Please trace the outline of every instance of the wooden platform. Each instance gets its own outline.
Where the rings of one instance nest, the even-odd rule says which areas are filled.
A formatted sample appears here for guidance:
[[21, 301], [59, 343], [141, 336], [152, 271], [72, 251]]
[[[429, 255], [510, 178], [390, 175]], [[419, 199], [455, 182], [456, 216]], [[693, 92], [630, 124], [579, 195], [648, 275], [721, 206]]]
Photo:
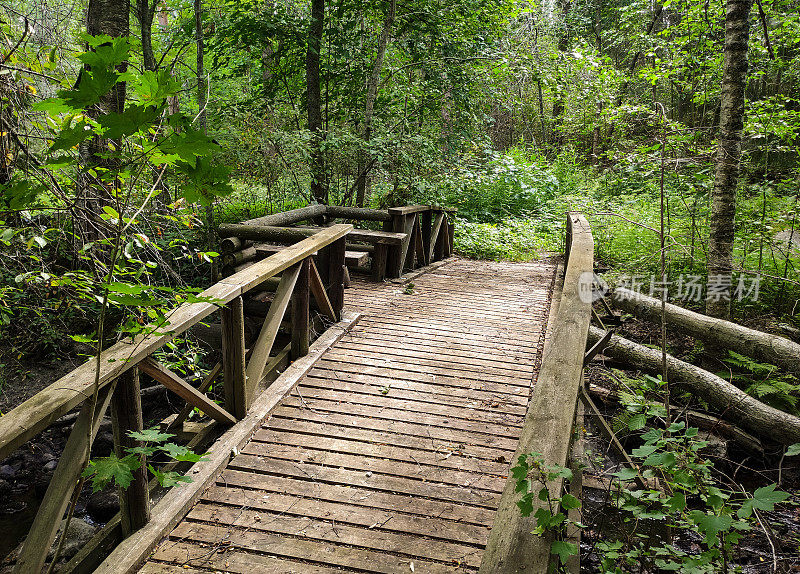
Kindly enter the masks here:
[[286, 398], [188, 515], [158, 547], [140, 572], [320, 573], [346, 571], [395, 573], [477, 571], [517, 442], [540, 356], [555, 266], [548, 262], [520, 264], [452, 260], [404, 285], [355, 280], [345, 296], [347, 306], [364, 314], [359, 324], [322, 357], [292, 394]]

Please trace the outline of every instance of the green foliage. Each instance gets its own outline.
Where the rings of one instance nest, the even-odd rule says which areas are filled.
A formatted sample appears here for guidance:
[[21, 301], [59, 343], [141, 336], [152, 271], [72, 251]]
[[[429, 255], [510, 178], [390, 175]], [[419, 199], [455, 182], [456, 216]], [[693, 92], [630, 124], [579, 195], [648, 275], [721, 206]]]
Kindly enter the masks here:
[[[631, 453], [641, 467], [641, 474], [646, 481], [660, 480], [661, 488], [633, 487], [628, 483], [640, 475], [635, 468], [623, 468], [613, 474], [621, 483], [621, 488], [612, 492], [612, 498], [624, 521], [630, 524], [632, 531], [626, 539], [602, 540], [596, 546], [603, 573], [616, 574], [654, 569], [688, 573], [723, 571], [744, 533], [752, 528], [756, 511], [773, 511], [776, 505], [787, 502], [790, 494], [776, 489], [775, 483], [759, 488], [751, 495], [723, 489], [714, 478], [714, 465], [700, 454], [707, 443], [699, 439], [697, 428], [687, 427], [683, 421], [671, 423], [667, 429], [646, 425], [640, 435], [643, 444]], [[559, 476], [569, 480], [571, 473], [568, 469], [546, 466], [541, 454], [522, 455], [512, 471], [521, 497], [517, 504], [524, 516], [531, 515], [536, 499], [547, 502], [536, 510], [537, 536], [547, 532], [563, 537], [568, 510], [580, 507], [580, 502], [566, 493], [559, 498], [548, 490], [548, 484]], [[649, 520], [667, 524], [673, 531], [672, 540], [660, 541], [646, 533], [639, 533]], [[622, 403], [646, 414], [647, 424], [661, 419], [648, 400], [639, 399], [633, 403], [622, 396]], [[702, 542], [695, 551], [688, 552], [671, 541], [686, 535], [699, 537]], [[578, 550], [565, 543], [553, 544], [552, 552], [559, 555], [562, 563]], [[660, 390], [660, 381], [649, 381], [650, 390]]]
[[[161, 432], [155, 427], [140, 432], [130, 431], [129, 436], [143, 443], [141, 446], [127, 448], [125, 456], [120, 458], [114, 453], [108, 456], [90, 460], [82, 475], [90, 481], [93, 491], [97, 492], [112, 483], [123, 489], [127, 489], [133, 479], [133, 472], [142, 467], [142, 455], [150, 457], [157, 452], [163, 452], [171, 459], [176, 461], [197, 462], [204, 458], [185, 447], [167, 441], [176, 435]], [[160, 471], [152, 466], [148, 465], [150, 471], [162, 487], [168, 488], [182, 484], [193, 482], [191, 478], [174, 471]]]
[[800, 384], [794, 376], [781, 372], [776, 366], [759, 362], [733, 351], [728, 351], [729, 356], [723, 360], [736, 370], [717, 373], [722, 377], [727, 379], [732, 377], [733, 382], [743, 387], [747, 393], [774, 407], [796, 415], [800, 413], [798, 406], [798, 399], [800, 395]]

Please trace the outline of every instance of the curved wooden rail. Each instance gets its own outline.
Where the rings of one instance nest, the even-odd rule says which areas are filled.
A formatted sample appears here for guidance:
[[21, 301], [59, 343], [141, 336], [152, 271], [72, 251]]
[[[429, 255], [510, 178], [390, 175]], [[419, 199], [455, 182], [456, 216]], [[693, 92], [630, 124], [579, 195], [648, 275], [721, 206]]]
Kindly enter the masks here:
[[[591, 301], [584, 291], [592, 286], [584, 274], [592, 272], [594, 243], [588, 222], [581, 214], [569, 213], [567, 219], [566, 260], [562, 293], [553, 321], [550, 338], [546, 343], [538, 378], [534, 386], [514, 460], [523, 454], [541, 453], [547, 465], [567, 465], [578, 395], [582, 377], [585, 351], [591, 315]], [[503, 493], [481, 564], [480, 572], [487, 574], [509, 574], [513, 573], [542, 574], [548, 571], [552, 539], [547, 536], [538, 537], [531, 533], [537, 525], [533, 515], [539, 507], [546, 507], [546, 503], [534, 498], [534, 508], [530, 517], [522, 517], [516, 503], [522, 495], [515, 491], [516, 481], [510, 476]], [[564, 479], [559, 479], [547, 485], [554, 497], [560, 496]]]

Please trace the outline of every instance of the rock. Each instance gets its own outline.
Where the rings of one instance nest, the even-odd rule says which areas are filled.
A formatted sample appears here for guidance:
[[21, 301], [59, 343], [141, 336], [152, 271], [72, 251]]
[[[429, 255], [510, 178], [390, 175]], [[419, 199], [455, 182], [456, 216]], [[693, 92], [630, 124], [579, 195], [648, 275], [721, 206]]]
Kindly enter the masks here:
[[5, 480], [4, 479], [0, 479], [0, 496], [8, 494], [11, 490], [11, 485]]
[[111, 519], [120, 510], [118, 495], [114, 488], [101, 491], [91, 494], [87, 503], [86, 509], [92, 519], [104, 523]]
[[43, 470], [46, 472], [52, 472], [56, 469], [58, 462], [58, 460], [53, 459], [48, 462], [44, 465]]
[[8, 465], [0, 466], [0, 479], [7, 480], [13, 480], [16, 475], [16, 471], [13, 466]]
[[[82, 519], [73, 517], [70, 521], [65, 542], [58, 560], [67, 560], [73, 557], [92, 537], [96, 528]], [[47, 557], [52, 558], [59, 542], [60, 534], [66, 521], [64, 519], [59, 530], [59, 534], [50, 549]]]
[[112, 452], [114, 447], [113, 436], [112, 431], [102, 431], [97, 434], [92, 447], [92, 457], [100, 457], [107, 456]]

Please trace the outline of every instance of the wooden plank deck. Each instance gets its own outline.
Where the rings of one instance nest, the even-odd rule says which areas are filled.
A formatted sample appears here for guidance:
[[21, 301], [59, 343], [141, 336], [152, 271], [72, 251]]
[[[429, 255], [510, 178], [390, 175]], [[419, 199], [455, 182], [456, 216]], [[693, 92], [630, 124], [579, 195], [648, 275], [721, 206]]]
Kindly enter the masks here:
[[393, 573], [477, 571], [519, 436], [542, 348], [555, 267], [550, 261], [518, 264], [453, 260], [414, 279], [412, 288], [394, 283], [379, 284], [357, 279], [346, 293], [347, 306], [364, 314], [359, 324], [320, 359], [288, 396], [167, 539], [162, 542], [140, 572], [322, 573], [348, 571]]

